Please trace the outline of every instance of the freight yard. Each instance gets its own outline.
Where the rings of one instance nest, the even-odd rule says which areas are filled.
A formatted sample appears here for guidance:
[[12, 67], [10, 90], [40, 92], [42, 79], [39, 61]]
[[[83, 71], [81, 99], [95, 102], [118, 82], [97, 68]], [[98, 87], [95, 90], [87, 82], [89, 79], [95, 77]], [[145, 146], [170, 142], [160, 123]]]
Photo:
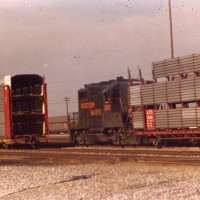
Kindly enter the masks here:
[[[10, 113], [10, 123], [15, 116], [21, 116], [23, 121], [16, 121], [18, 126], [13, 125], [9, 126], [8, 120], [1, 119], [1, 129], [5, 131], [0, 142], [8, 149], [0, 149], [0, 177], [1, 181], [0, 188], [0, 199], [4, 200], [17, 199], [31, 199], [51, 200], [73, 199], [77, 200], [84, 199], [114, 199], [119, 200], [124, 199], [149, 199], [188, 199], [195, 200], [200, 198], [200, 180], [199, 175], [200, 171], [199, 128], [199, 89], [198, 85], [199, 73], [195, 73], [196, 59], [199, 63], [199, 54], [186, 57], [178, 58], [176, 65], [180, 71], [183, 67], [179, 61], [183, 61], [187, 63], [190, 76], [184, 71], [184, 77], [179, 75], [174, 81], [174, 74], [180, 73], [172, 70], [168, 81], [159, 83], [137, 80], [128, 88], [128, 83], [133, 81], [120, 78], [116, 80], [90, 84], [79, 90], [80, 113], [71, 115], [73, 120], [69, 121], [70, 117], [63, 116], [47, 118], [47, 109], [46, 98], [41, 90], [38, 94], [31, 90], [33, 81], [24, 81], [22, 85], [18, 84], [19, 89], [17, 95], [14, 88], [9, 96], [11, 100]], [[152, 144], [156, 143], [155, 138], [169, 140], [168, 145], [154, 145], [162, 149], [155, 148]], [[3, 108], [1, 112], [3, 116], [6, 109], [5, 92], [2, 92], [1, 104]], [[98, 146], [97, 144], [103, 138], [111, 142], [112, 146], [108, 145]], [[131, 116], [128, 124], [123, 121], [123, 115]], [[46, 138], [43, 142], [36, 141], [36, 135]], [[40, 133], [35, 131], [33, 122], [40, 127]], [[27, 99], [40, 98], [40, 104], [35, 100], [28, 103]], [[130, 131], [122, 132], [123, 124]], [[42, 122], [36, 120], [38, 116], [42, 116]], [[18, 140], [19, 136], [23, 138], [22, 144]], [[131, 136], [134, 139], [132, 143], [128, 140]], [[129, 98], [129, 104], [123, 103]], [[19, 100], [17, 104], [15, 99], [16, 95]], [[36, 117], [33, 121], [28, 116]], [[140, 146], [147, 141], [147, 146]], [[4, 91], [8, 86], [3, 84]], [[167, 87], [173, 82], [173, 87]], [[132, 112], [127, 113], [130, 107]], [[12, 133], [12, 127], [16, 127]], [[27, 140], [28, 137], [35, 140]], [[89, 139], [93, 138], [93, 144]], [[90, 91], [94, 92], [92, 97]], [[48, 133], [47, 124], [50, 129]]]
[[175, 0], [171, 4], [171, 0], [162, 1], [158, 0], [151, 1], [137, 0], [96, 1], [82, 0], [71, 1], [55, 0], [42, 1], [38, 0], [26, 0], [12, 1], [2, 0], [0, 6], [0, 39], [1, 43], [0, 76], [0, 200], [104, 200], [200, 200], [200, 52], [199, 48], [200, 38], [199, 17], [200, 5], [197, 1]]

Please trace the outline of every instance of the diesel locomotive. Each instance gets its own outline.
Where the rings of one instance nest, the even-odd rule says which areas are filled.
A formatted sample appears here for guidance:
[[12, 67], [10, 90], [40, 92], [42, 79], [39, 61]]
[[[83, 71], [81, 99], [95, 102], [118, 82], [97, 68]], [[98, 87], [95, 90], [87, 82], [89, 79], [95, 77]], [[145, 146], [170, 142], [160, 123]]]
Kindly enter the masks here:
[[[129, 80], [119, 76], [116, 80], [104, 81], [104, 82], [88, 84], [82, 89], [78, 90], [79, 113], [74, 114], [73, 118], [70, 116], [70, 130], [72, 139], [75, 143], [82, 144], [87, 144], [99, 142], [104, 142], [108, 141], [114, 143], [125, 143], [124, 136], [125, 132], [125, 128], [129, 127], [128, 110], [128, 98], [127, 100], [128, 92], [128, 88]], [[137, 79], [135, 84], [140, 84]]]

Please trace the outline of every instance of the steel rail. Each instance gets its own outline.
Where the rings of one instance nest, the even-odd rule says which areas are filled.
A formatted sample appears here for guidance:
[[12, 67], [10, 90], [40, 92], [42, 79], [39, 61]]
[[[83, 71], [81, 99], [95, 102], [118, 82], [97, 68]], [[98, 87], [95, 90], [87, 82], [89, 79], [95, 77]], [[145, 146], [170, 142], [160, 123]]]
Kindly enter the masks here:
[[17, 163], [24, 164], [30, 164], [34, 165], [41, 164], [48, 164], [85, 163], [113, 163], [111, 164], [118, 163], [133, 163], [138, 162], [143, 163], [143, 162], [147, 163], [174, 164], [181, 164], [200, 165], [200, 151], [189, 151], [171, 150], [163, 151], [165, 150], [135, 149], [125, 149], [113, 148], [109, 149], [87, 148], [71, 148], [67, 149], [53, 149], [31, 150], [0, 150], [0, 164], [13, 164]]

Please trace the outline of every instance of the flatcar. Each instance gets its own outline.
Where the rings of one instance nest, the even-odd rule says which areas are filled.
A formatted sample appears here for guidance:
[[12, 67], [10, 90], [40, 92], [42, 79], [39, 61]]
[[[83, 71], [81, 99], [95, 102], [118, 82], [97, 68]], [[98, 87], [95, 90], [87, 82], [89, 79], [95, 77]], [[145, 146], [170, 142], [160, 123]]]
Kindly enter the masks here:
[[30, 144], [33, 146], [37, 145], [40, 143], [47, 143], [48, 125], [47, 116], [48, 112], [47, 107], [47, 89], [44, 77], [36, 74], [19, 74], [21, 75], [9, 76], [5, 76], [0, 82], [0, 144], [7, 147], [14, 144]]
[[153, 69], [153, 75], [154, 83], [150, 84], [146, 84], [142, 79], [140, 85], [136, 86], [129, 86], [130, 100], [130, 104], [132, 120], [132, 129], [136, 137], [141, 141], [142, 141], [146, 138], [150, 140], [155, 146], [161, 146], [167, 142], [169, 143], [175, 141], [199, 143], [200, 139], [200, 54], [193, 54], [191, 55], [164, 60], [152, 63]]
[[167, 143], [171, 143], [177, 141], [195, 142], [199, 143], [200, 139], [200, 54], [193, 54], [191, 55], [164, 60], [152, 63], [152, 69], [153, 81], [145, 81], [140, 75], [140, 79], [125, 79], [119, 76], [117, 79], [98, 83], [87, 84], [84, 88], [78, 91], [79, 112], [76, 115], [76, 123], [71, 122], [74, 120], [69, 120], [70, 131], [72, 140], [78, 144], [88, 144], [102, 142], [110, 142], [114, 144], [119, 144], [123, 145], [130, 144], [138, 145], [147, 142], [159, 147]]

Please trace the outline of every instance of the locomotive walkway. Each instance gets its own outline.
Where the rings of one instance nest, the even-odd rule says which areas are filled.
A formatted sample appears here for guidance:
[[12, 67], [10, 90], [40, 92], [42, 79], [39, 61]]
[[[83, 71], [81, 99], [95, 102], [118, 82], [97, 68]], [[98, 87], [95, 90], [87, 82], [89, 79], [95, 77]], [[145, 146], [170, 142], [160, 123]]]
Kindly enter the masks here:
[[104, 163], [112, 164], [121, 163], [127, 164], [134, 163], [145, 163], [168, 164], [172, 164], [195, 165], [200, 165], [200, 148], [174, 148], [172, 149], [168, 148], [162, 149], [158, 149], [150, 147], [135, 147], [137, 148], [129, 147], [124, 148], [116, 147], [105, 147], [76, 147], [60, 148], [56, 148], [30, 149], [18, 149], [20, 150], [12, 149], [10, 150], [0, 149], [0, 165], [8, 164], [12, 165], [16, 163], [24, 165], [46, 165], [65, 164], [69, 164]]

